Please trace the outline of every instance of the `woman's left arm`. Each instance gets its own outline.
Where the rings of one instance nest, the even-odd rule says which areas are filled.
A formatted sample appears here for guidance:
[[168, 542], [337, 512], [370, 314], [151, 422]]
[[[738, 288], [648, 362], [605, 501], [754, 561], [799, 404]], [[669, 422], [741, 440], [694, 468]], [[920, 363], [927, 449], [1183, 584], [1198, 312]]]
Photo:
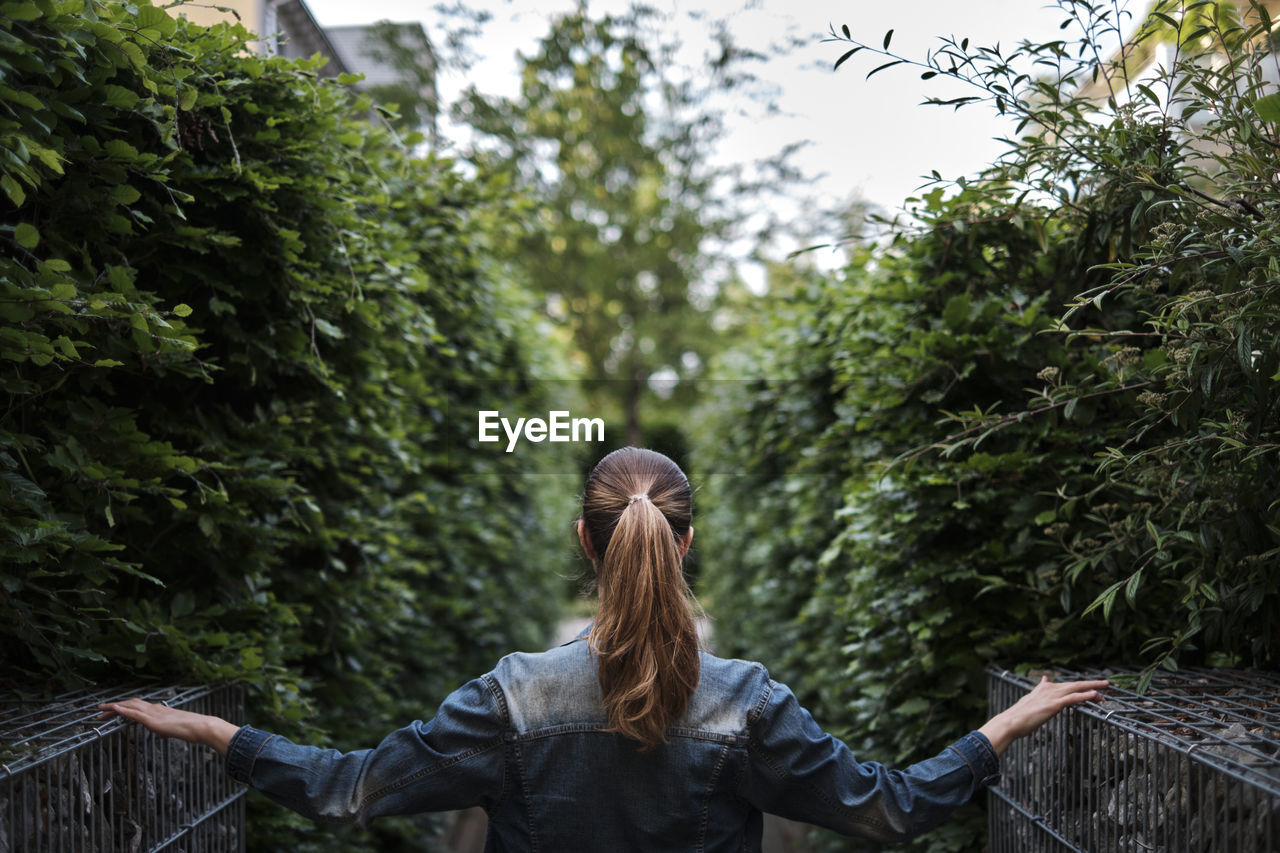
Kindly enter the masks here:
[[1006, 710], [993, 717], [977, 731], [987, 737], [997, 755], [1002, 755], [1012, 742], [1033, 732], [1059, 712], [1070, 706], [1101, 698], [1101, 691], [1109, 686], [1109, 681], [1103, 680], [1051, 682], [1046, 675], [1034, 688]]

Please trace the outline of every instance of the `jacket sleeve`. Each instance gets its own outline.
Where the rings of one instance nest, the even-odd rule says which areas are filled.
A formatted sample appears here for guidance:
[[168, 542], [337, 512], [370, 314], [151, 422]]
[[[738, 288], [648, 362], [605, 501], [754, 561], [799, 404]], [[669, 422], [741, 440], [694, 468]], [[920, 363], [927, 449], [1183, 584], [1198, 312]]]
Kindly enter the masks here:
[[388, 735], [376, 748], [349, 752], [299, 745], [281, 737], [245, 725], [233, 737], [226, 756], [227, 771], [235, 780], [249, 784], [276, 802], [315, 821], [366, 825], [374, 817], [490, 805], [502, 797], [505, 765], [504, 734], [506, 727], [505, 705], [496, 682], [486, 676], [467, 683], [448, 696], [433, 719], [425, 723], [417, 721]]
[[859, 762], [845, 744], [823, 731], [785, 685], [769, 681], [764, 698], [749, 722], [748, 756], [742, 779], [742, 797], [762, 811], [830, 828], [840, 833], [883, 842], [905, 841], [937, 826], [981, 788], [999, 779], [999, 760], [986, 736], [974, 731], [949, 746], [938, 755], [898, 771], [874, 762]]

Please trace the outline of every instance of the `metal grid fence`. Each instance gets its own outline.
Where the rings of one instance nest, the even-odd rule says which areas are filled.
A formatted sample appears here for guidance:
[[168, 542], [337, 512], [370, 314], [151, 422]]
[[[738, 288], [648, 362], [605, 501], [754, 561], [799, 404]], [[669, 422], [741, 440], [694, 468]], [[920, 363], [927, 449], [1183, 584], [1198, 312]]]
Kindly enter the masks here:
[[[1134, 671], [1113, 669], [1099, 673], [1053, 672], [1054, 680], [1108, 678], [1114, 681], [1103, 702], [1087, 702], [1060, 714], [1031, 736], [1015, 742], [1002, 758], [1002, 782], [989, 790], [989, 843], [990, 853], [1058, 853], [1064, 851], [1263, 853], [1280, 850], [1280, 675], [1253, 671], [1193, 670], [1157, 675], [1144, 695], [1114, 685], [1136, 675]], [[1037, 680], [992, 668], [988, 670], [988, 693], [992, 714], [1005, 709], [1032, 688]]]
[[149, 853], [163, 850], [175, 853], [240, 853], [245, 849], [243, 786], [230, 781], [216, 752], [180, 741], [158, 739], [142, 727], [120, 719], [97, 721], [97, 704], [134, 697], [240, 722], [243, 714], [242, 690], [233, 684], [209, 687], [124, 689], [70, 692], [40, 705], [12, 695], [0, 695], [0, 853], [109, 853]]

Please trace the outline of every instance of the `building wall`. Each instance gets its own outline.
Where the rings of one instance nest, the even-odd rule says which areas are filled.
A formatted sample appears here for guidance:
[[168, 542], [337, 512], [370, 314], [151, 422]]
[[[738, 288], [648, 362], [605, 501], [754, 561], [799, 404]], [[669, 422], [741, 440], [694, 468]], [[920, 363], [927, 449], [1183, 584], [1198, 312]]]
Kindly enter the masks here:
[[324, 75], [337, 75], [347, 70], [341, 58], [303, 0], [218, 0], [217, 6], [227, 7], [226, 11], [208, 4], [169, 7], [170, 14], [185, 16], [194, 23], [206, 26], [238, 20], [249, 31], [261, 37], [250, 44], [255, 51], [269, 55], [280, 55], [290, 58], [309, 57], [318, 52], [330, 60], [319, 72]]
[[[234, 9], [239, 15], [240, 22], [250, 31], [261, 34], [264, 28], [266, 0], [219, 0], [215, 5]], [[167, 11], [176, 16], [184, 16], [194, 23], [207, 26], [223, 22], [232, 22], [236, 18], [230, 11], [223, 11], [210, 4], [171, 6]]]

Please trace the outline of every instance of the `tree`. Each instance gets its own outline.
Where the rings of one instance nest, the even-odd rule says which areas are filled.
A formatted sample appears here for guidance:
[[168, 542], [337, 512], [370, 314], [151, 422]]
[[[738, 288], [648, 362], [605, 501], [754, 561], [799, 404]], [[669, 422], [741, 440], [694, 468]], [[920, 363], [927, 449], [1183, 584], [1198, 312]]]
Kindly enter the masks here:
[[[715, 289], [706, 281], [710, 265], [707, 244], [729, 232], [719, 199], [727, 172], [711, 168], [704, 159], [721, 131], [717, 116], [702, 109], [704, 89], [690, 80], [672, 79], [676, 44], [654, 44], [643, 30], [653, 13], [638, 8], [623, 16], [591, 19], [582, 5], [557, 19], [533, 56], [521, 58], [521, 91], [518, 99], [492, 98], [472, 91], [459, 108], [460, 116], [483, 134], [476, 157], [482, 168], [505, 172], [536, 201], [536, 210], [512, 254], [532, 289], [542, 298], [546, 314], [564, 329], [578, 353], [579, 366], [589, 380], [607, 380], [596, 386], [595, 403], [613, 402], [625, 419], [628, 440], [638, 444], [642, 434], [641, 403], [655, 375], [682, 381], [698, 375], [717, 345], [709, 320]], [[725, 42], [718, 75], [740, 59]]]

